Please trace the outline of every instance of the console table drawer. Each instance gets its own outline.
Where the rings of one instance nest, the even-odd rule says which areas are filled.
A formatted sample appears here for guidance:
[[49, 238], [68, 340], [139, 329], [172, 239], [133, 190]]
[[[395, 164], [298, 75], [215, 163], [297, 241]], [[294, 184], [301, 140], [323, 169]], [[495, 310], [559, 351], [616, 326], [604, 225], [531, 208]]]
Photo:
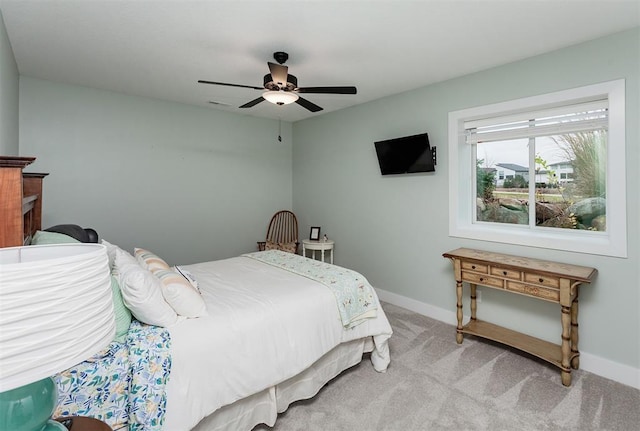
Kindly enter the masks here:
[[498, 267], [491, 267], [490, 271], [491, 275], [494, 275], [511, 279], [516, 280], [521, 280], [521, 275], [522, 273], [520, 271], [512, 270], [507, 269]]
[[470, 262], [463, 262], [461, 263], [463, 271], [464, 270], [469, 270], [477, 272], [486, 273], [484, 274], [488, 273], [488, 265], [479, 264]]
[[560, 298], [560, 294], [559, 290], [549, 289], [544, 287], [524, 284], [510, 281], [507, 281], [507, 290], [525, 294], [531, 296], [552, 301], [555, 302], [559, 302]]
[[470, 283], [477, 284], [499, 288], [504, 288], [504, 281], [501, 279], [480, 274], [472, 273], [473, 272], [462, 271], [462, 280]]
[[544, 275], [537, 274], [533, 273], [528, 273], [528, 272], [524, 274], [524, 282], [531, 283], [548, 287], [559, 288], [560, 283], [559, 282], [559, 278], [551, 277]]

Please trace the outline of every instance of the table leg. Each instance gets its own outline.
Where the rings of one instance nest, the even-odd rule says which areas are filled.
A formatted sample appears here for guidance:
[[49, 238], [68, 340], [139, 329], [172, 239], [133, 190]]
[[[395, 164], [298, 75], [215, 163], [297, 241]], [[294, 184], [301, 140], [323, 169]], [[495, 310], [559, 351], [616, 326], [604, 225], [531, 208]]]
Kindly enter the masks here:
[[303, 241], [302, 252], [303, 257], [306, 257], [306, 251], [305, 246]]
[[472, 283], [470, 283], [470, 295], [471, 301], [470, 305], [471, 309], [471, 320], [475, 321], [476, 319], [477, 305], [477, 300], [476, 291], [477, 285]]
[[331, 251], [331, 255], [330, 262], [332, 265], [334, 262], [334, 250], [333, 248], [329, 251]]
[[576, 292], [576, 297], [572, 303], [571, 310], [571, 353], [572, 357], [571, 362], [571, 368], [575, 369], [579, 369], [579, 356], [578, 343], [579, 339], [578, 326], [578, 297]]
[[562, 337], [561, 352], [562, 356], [561, 361], [561, 378], [563, 386], [570, 386], [571, 382], [570, 363], [569, 359], [570, 355], [571, 329], [571, 311], [570, 307], [562, 306], [561, 309], [562, 333]]
[[325, 250], [324, 247], [321, 251], [321, 259], [324, 264], [325, 258]]
[[463, 312], [462, 299], [463, 285], [462, 281], [457, 281], [456, 284], [457, 308], [457, 327], [456, 340], [459, 345], [463, 342], [463, 336], [462, 332], [463, 326], [462, 324], [463, 320]]

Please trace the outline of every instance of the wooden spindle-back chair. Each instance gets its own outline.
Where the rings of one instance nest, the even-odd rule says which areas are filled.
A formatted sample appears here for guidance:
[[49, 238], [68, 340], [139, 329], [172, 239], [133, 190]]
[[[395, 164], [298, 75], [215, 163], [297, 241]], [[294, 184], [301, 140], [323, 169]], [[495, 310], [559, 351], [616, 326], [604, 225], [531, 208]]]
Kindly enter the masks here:
[[298, 252], [299, 243], [297, 218], [293, 212], [286, 210], [281, 210], [274, 214], [269, 224], [265, 240], [257, 242], [259, 251], [271, 249], [277, 249], [294, 253]]

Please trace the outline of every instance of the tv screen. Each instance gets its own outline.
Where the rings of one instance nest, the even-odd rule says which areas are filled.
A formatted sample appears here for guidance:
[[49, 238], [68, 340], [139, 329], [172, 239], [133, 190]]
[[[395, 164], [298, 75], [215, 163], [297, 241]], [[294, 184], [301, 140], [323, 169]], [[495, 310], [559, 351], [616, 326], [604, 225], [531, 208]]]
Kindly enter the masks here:
[[423, 172], [431, 172], [435, 171], [434, 155], [430, 146], [427, 133], [375, 142], [375, 146], [380, 168], [382, 175], [401, 174]]

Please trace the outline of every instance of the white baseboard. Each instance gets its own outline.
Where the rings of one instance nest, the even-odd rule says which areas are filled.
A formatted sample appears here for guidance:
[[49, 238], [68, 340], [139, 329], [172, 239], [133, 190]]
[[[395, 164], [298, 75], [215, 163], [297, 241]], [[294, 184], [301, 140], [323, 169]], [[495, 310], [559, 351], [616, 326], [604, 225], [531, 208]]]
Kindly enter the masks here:
[[[629, 386], [640, 389], [640, 369], [612, 361], [586, 352], [580, 351], [580, 368], [584, 370]], [[376, 288], [376, 291], [380, 300], [409, 310], [440, 321], [453, 325], [457, 325], [456, 315], [454, 311], [447, 310], [391, 292]]]

